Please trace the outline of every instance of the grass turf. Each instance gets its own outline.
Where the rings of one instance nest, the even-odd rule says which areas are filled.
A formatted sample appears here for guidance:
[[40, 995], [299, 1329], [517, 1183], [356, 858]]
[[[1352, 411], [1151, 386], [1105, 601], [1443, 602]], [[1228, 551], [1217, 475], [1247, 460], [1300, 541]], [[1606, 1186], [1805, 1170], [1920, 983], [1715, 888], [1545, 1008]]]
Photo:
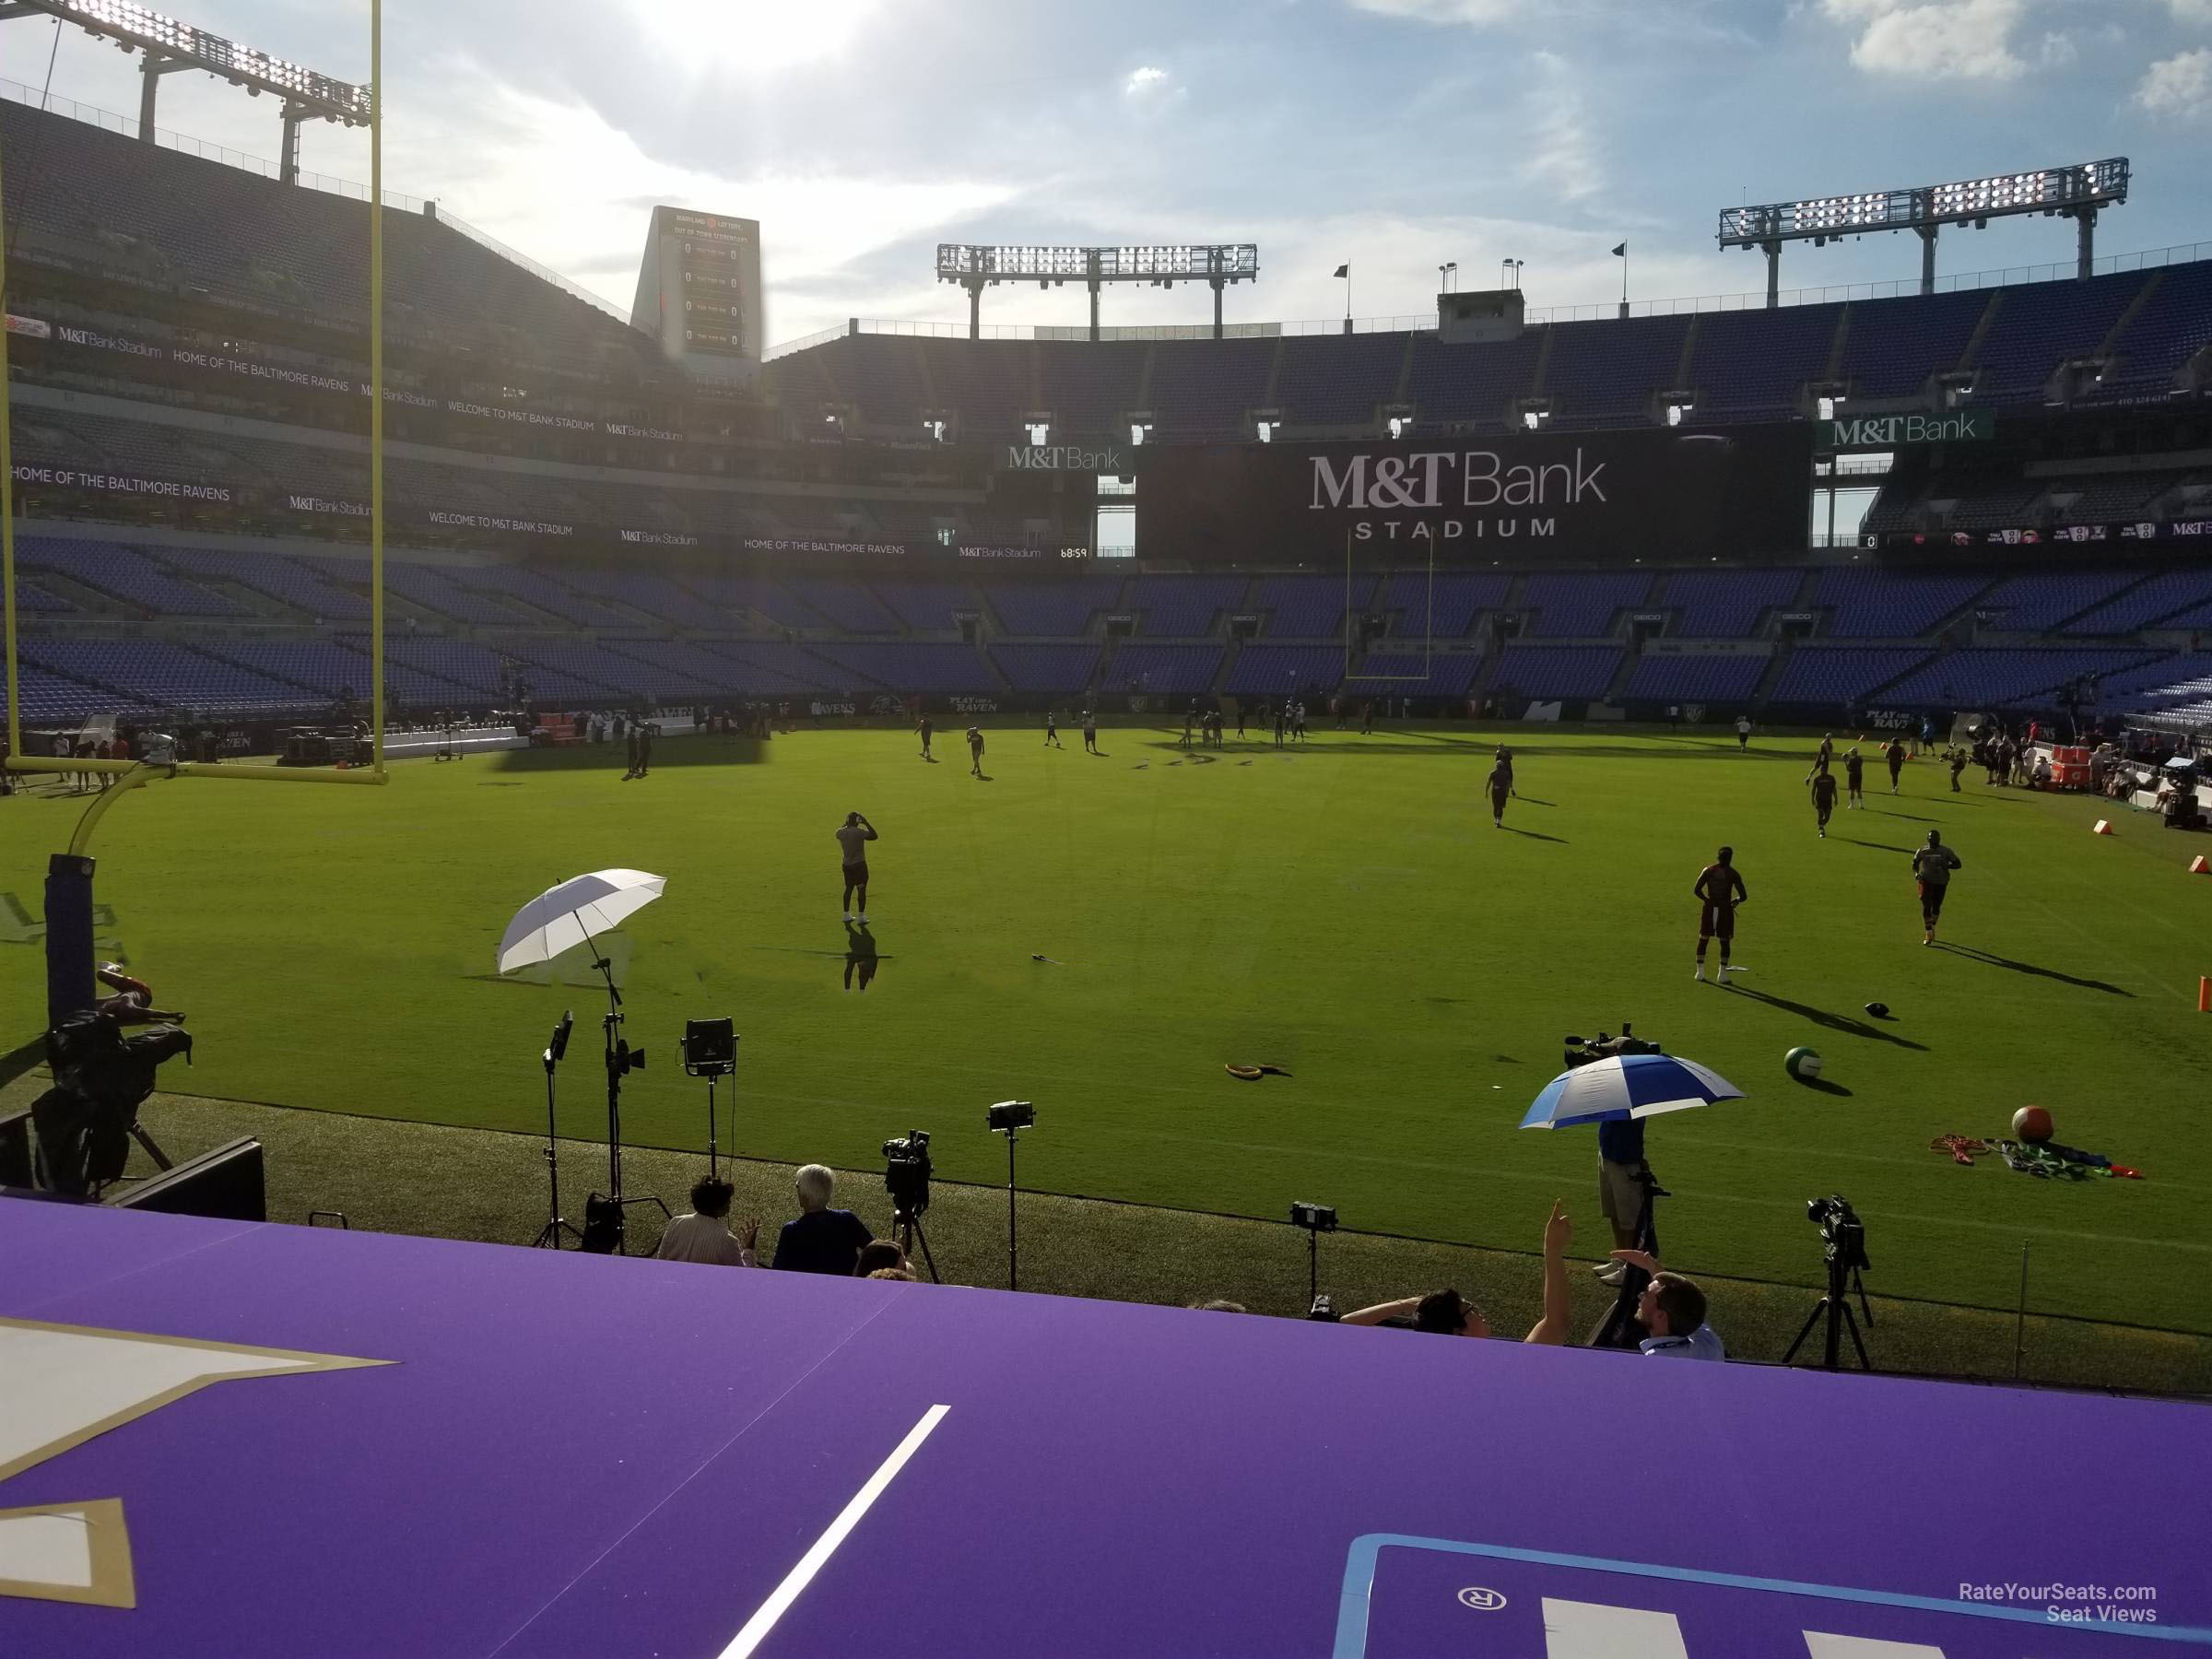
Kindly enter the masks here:
[[[1802, 782], [1808, 747], [1696, 736], [1515, 732], [1522, 791], [1500, 834], [1477, 802], [1490, 740], [1458, 729], [1322, 735], [1301, 752], [1233, 745], [1199, 764], [1157, 730], [1108, 730], [1100, 759], [1011, 726], [993, 732], [982, 782], [953, 741], [926, 767], [902, 731], [803, 732], [757, 748], [673, 741], [652, 779], [623, 783], [607, 753], [406, 765], [384, 791], [164, 782], [114, 807], [95, 843], [114, 938], [200, 1035], [198, 1068], [163, 1080], [196, 1092], [525, 1131], [545, 1118], [537, 1048], [564, 1005], [583, 1025], [562, 1077], [562, 1131], [588, 1137], [605, 1123], [592, 989], [497, 982], [490, 962], [507, 916], [535, 891], [579, 870], [622, 864], [667, 875], [669, 892], [628, 929], [628, 1035], [653, 1053], [623, 1096], [627, 1137], [670, 1147], [704, 1144], [704, 1093], [673, 1064], [684, 1018], [729, 1013], [742, 1032], [736, 1143], [748, 1155], [866, 1167], [885, 1136], [927, 1126], [947, 1178], [1003, 1179], [1006, 1151], [982, 1123], [987, 1101], [1021, 1095], [1040, 1107], [1019, 1158], [1023, 1186], [1273, 1218], [1295, 1196], [1336, 1204], [1348, 1228], [1525, 1249], [1550, 1198], [1566, 1195], [1586, 1250], [1600, 1245], [1590, 1132], [1522, 1133], [1521, 1112], [1559, 1065], [1559, 1034], [1620, 1021], [1731, 1076], [1752, 1098], [1654, 1123], [1664, 1254], [1687, 1270], [1801, 1283], [1818, 1270], [1805, 1198], [1840, 1190], [1868, 1221], [1877, 1291], [2009, 1309], [2028, 1244], [2031, 1311], [2212, 1331], [2197, 1285], [2212, 1246], [2194, 1199], [2196, 1121], [2212, 1019], [2194, 1012], [2212, 884], [2183, 874], [2194, 845], [2128, 815], [2113, 840], [2088, 836], [2096, 803], [1947, 782], [1924, 760], [1816, 839]], [[2150, 1180], [2055, 1184], [1927, 1151], [1935, 1134], [1995, 1135], [2025, 1100], [2052, 1107], [2060, 1138], [2143, 1167]], [[1740, 917], [1740, 990], [1692, 983], [1693, 876], [1721, 841], [1733, 841], [1753, 898]], [[855, 806], [876, 820], [873, 985], [850, 992], [831, 829]], [[34, 916], [44, 854], [64, 845], [81, 800], [11, 801], [0, 882]], [[1939, 950], [1922, 949], [1906, 854], [1935, 826], [1963, 855]], [[38, 951], [0, 950], [0, 990], [26, 1035], [41, 1001]], [[1791, 1083], [1780, 1057], [1799, 1041], [1823, 1052], [1830, 1092]], [[1236, 1082], [1225, 1062], [1276, 1063], [1293, 1076]]]
[[[266, 1149], [269, 1218], [297, 1224], [315, 1210], [357, 1228], [517, 1244], [534, 1237], [547, 1218], [542, 1135], [527, 1135], [165, 1094], [147, 1102], [144, 1119], [171, 1152], [207, 1149], [241, 1135], [259, 1137]], [[1181, 1304], [1226, 1297], [1260, 1314], [1302, 1317], [1309, 1301], [1305, 1241], [1279, 1219], [1253, 1220], [1030, 1193], [1020, 1198], [1020, 1285], [1024, 1291]], [[1867, 1339], [1874, 1364], [1887, 1371], [2202, 1394], [2212, 1394], [2212, 1337], [1888, 1299], [1876, 1291]], [[1449, 1284], [1477, 1301], [1497, 1334], [1516, 1338], [1539, 1316], [1540, 1270], [1535, 1255], [1343, 1231], [1321, 1241], [1318, 1283], [1346, 1311]], [[1006, 1283], [1006, 1203], [1003, 1189], [937, 1182], [924, 1230], [931, 1255], [947, 1282], [998, 1287]], [[1732, 1279], [1702, 1274], [1733, 1359], [1774, 1362], [1785, 1352], [1818, 1294], [1807, 1283], [1782, 1285]], [[733, 1218], [760, 1217], [763, 1250], [793, 1206], [792, 1167], [745, 1159], [719, 1166], [735, 1188]], [[674, 1206], [704, 1165], [699, 1154], [632, 1148], [624, 1159], [628, 1192], [662, 1194]], [[596, 1142], [564, 1145], [559, 1163], [565, 1216], [582, 1216], [587, 1191], [605, 1183], [605, 1151]], [[836, 1198], [883, 1228], [888, 1212], [877, 1169], [841, 1177]], [[1580, 1271], [1569, 1277], [1578, 1340], [1606, 1313], [1613, 1293]], [[660, 1213], [643, 1205], [630, 1211], [629, 1251], [650, 1252], [661, 1230]], [[38, 1068], [0, 1086], [0, 1115], [29, 1100], [44, 1083]], [[152, 1163], [132, 1147], [130, 1174], [151, 1174]], [[1818, 1362], [1817, 1341], [1799, 1362]]]

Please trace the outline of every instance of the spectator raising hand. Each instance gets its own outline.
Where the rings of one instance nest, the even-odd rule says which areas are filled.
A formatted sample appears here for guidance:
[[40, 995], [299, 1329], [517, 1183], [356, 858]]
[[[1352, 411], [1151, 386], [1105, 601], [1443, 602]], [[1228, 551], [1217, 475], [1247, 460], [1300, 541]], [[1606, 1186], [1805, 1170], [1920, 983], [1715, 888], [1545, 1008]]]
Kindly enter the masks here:
[[[1340, 1323], [1365, 1325], [1393, 1324], [1434, 1333], [1482, 1337], [1490, 1335], [1488, 1324], [1478, 1306], [1453, 1289], [1441, 1289], [1421, 1297], [1410, 1297], [1346, 1313]], [[1524, 1343], [1564, 1346], [1570, 1313], [1567, 1255], [1573, 1230], [1561, 1201], [1556, 1199], [1544, 1228], [1543, 1316], [1524, 1339]]]
[[1556, 1200], [1543, 1231], [1543, 1314], [1524, 1340], [1526, 1344], [1565, 1346], [1571, 1312], [1568, 1282], [1567, 1261], [1572, 1237], [1572, 1222], [1563, 1210], [1563, 1200]]

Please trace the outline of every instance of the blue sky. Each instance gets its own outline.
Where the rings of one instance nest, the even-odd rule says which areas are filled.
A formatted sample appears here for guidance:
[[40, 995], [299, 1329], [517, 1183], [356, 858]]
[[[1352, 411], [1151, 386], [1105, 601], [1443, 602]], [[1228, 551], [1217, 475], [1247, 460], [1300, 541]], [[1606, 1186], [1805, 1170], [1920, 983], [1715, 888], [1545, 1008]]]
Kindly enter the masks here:
[[[762, 220], [771, 341], [865, 317], [965, 319], [965, 297], [931, 280], [935, 242], [1255, 241], [1262, 279], [1230, 295], [1231, 320], [1329, 318], [1345, 306], [1335, 266], [1350, 261], [1359, 315], [1431, 312], [1439, 264], [1457, 261], [1460, 287], [1492, 286], [1503, 257], [1520, 257], [1532, 306], [1615, 300], [1625, 238], [1635, 298], [1741, 292], [1763, 284], [1759, 258], [1713, 247], [1716, 210], [1741, 202], [1898, 186], [2125, 153], [2136, 162], [2136, 199], [2106, 217], [2100, 248], [2114, 253], [2212, 239], [2212, 0], [1123, 0], [1112, 7], [1032, 0], [544, 0], [534, 6], [392, 0], [386, 8], [386, 187], [427, 197], [620, 304], [629, 300], [650, 206], [666, 200]], [[347, 79], [367, 76], [367, 9], [319, 0], [185, 0], [185, 19]], [[171, 76], [162, 87], [159, 125], [266, 158], [277, 150], [275, 107], [197, 76]], [[1940, 266], [1956, 272], [2070, 260], [2071, 227], [2032, 218], [1946, 238]], [[59, 35], [53, 93], [129, 114], [137, 109], [135, 61], [73, 29]], [[1885, 236], [1784, 255], [1784, 286], [1907, 278], [1918, 270], [1912, 239]], [[0, 25], [0, 76], [41, 88], [56, 29], [36, 18]], [[1082, 291], [1008, 288], [985, 299], [986, 321], [1081, 323]], [[1109, 322], [1201, 321], [1206, 293], [1135, 288], [1108, 297]], [[365, 138], [320, 124], [306, 133], [305, 165], [343, 178], [367, 178]]]

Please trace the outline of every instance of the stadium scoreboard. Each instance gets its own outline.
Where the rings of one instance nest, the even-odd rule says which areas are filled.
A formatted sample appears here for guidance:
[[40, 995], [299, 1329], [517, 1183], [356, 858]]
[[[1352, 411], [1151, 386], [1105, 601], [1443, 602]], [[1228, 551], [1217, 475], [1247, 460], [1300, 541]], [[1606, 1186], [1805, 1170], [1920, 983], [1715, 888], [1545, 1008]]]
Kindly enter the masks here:
[[664, 205], [653, 207], [631, 318], [633, 324], [658, 340], [665, 355], [699, 379], [749, 383], [759, 376], [764, 329], [758, 222]]

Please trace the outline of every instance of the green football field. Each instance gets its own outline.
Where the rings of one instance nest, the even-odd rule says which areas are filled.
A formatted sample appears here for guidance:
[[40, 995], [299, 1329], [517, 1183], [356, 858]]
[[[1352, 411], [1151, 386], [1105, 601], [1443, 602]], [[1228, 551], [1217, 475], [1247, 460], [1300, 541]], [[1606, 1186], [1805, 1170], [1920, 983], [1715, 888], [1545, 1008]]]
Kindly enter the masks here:
[[[194, 1093], [528, 1131], [545, 1123], [540, 1047], [564, 1005], [579, 1025], [560, 1081], [563, 1133], [604, 1133], [598, 996], [588, 984], [500, 982], [494, 947], [515, 908], [566, 876], [621, 865], [665, 875], [668, 889], [618, 939], [630, 1039], [651, 1053], [624, 1093], [625, 1135], [640, 1144], [704, 1146], [704, 1092], [675, 1063], [685, 1019], [728, 1014], [741, 1033], [736, 1149], [868, 1169], [887, 1136], [928, 1128], [943, 1177], [1004, 1181], [1006, 1148], [983, 1125], [989, 1101], [1032, 1099], [1039, 1123], [1019, 1147], [1024, 1187], [1273, 1218], [1298, 1198], [1335, 1204], [1347, 1228], [1532, 1248], [1549, 1201], [1566, 1197], [1586, 1254], [1600, 1249], [1594, 1131], [1522, 1132], [1523, 1110], [1561, 1065], [1561, 1035], [1621, 1023], [1730, 1077], [1750, 1098], [1653, 1121], [1664, 1255], [1685, 1269], [1804, 1282], [1820, 1271], [1806, 1199], [1841, 1192], [1865, 1217], [1878, 1291], [2009, 1309], [2027, 1245], [2032, 1310], [2212, 1331], [2200, 1156], [2212, 1017], [2196, 1012], [2198, 974], [2212, 972], [2212, 880], [2183, 873], [2205, 841], [2123, 811], [2113, 839], [2090, 835], [2097, 803], [1947, 781], [1931, 760], [1908, 765], [1900, 796], [1871, 764], [1869, 802], [1817, 840], [1804, 783], [1810, 741], [1515, 730], [1520, 790], [1500, 834], [1478, 798], [1495, 735], [1441, 727], [1184, 755], [1166, 730], [1108, 730], [1100, 759], [1011, 724], [990, 731], [985, 782], [971, 778], [955, 730], [928, 766], [902, 730], [803, 731], [760, 745], [672, 739], [650, 779], [625, 783], [608, 751], [401, 764], [384, 790], [174, 780], [118, 802], [96, 835], [103, 936], [192, 1018], [198, 1064], [163, 1082]], [[40, 878], [85, 805], [65, 796], [0, 804], [0, 960], [9, 1047], [36, 1034], [42, 1005]], [[1997, 1135], [2026, 1101], [2051, 1107], [2061, 1140], [2141, 1168], [2148, 1179], [2055, 1183], [1930, 1151], [1938, 1134]], [[1734, 989], [1693, 982], [1694, 877], [1725, 841], [1748, 883]], [[836, 824], [856, 806], [878, 826], [868, 944], [841, 921]], [[1907, 857], [1933, 827], [1961, 853], [1940, 948], [1923, 948]], [[1826, 1090], [1792, 1082], [1782, 1056], [1807, 1042], [1826, 1058]], [[1280, 1065], [1290, 1077], [1235, 1081], [1227, 1063]]]

